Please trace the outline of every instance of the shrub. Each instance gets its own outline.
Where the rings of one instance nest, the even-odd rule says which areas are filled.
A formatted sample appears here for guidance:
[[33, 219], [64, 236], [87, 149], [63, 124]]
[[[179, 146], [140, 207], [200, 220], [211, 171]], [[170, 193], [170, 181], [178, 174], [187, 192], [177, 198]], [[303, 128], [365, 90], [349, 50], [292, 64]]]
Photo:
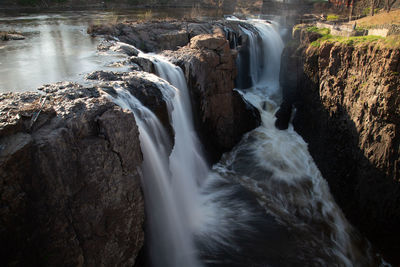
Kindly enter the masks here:
[[327, 17], [327, 21], [334, 21], [339, 19], [339, 16], [334, 14], [328, 14]]

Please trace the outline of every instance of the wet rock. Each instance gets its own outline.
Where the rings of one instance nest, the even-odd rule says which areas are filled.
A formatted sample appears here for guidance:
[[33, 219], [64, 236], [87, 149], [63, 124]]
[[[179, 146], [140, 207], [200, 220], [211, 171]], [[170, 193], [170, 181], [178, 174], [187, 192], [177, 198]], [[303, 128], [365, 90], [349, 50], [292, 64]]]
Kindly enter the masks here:
[[26, 38], [21, 34], [7, 34], [7, 35], [6, 39], [11, 40], [23, 40]]
[[11, 31], [13, 32], [0, 32], [0, 40], [6, 41], [13, 40], [24, 40], [25, 38], [26, 37], [22, 35], [22, 33]]
[[[253, 85], [252, 75], [250, 72], [250, 42], [248, 36], [244, 30], [245, 29], [254, 33], [257, 34], [257, 31], [252, 25], [236, 21], [227, 21], [221, 25], [221, 29], [224, 29], [224, 33], [226, 37], [229, 41], [231, 48], [237, 50], [237, 62], [238, 74], [235, 80], [235, 84], [236, 88], [244, 89], [249, 88]], [[266, 54], [262, 56], [267, 56]]]
[[137, 73], [132, 73], [124, 77], [125, 82], [122, 86], [128, 90], [134, 96], [145, 106], [149, 108], [158, 118], [165, 128], [169, 134], [172, 145], [174, 138], [174, 132], [170, 120], [168, 110], [167, 103], [159, 86], [155, 81], [159, 81], [159, 78], [152, 74], [148, 74], [143, 72], [135, 72]]
[[212, 161], [218, 160], [223, 152], [230, 150], [241, 138], [244, 133], [256, 127], [260, 124], [260, 116], [257, 110], [253, 107], [245, 102], [240, 95], [234, 90], [234, 82], [236, 75], [236, 67], [235, 63], [236, 51], [230, 49], [229, 44], [224, 35], [219, 29], [214, 34], [200, 35], [193, 37], [187, 47], [182, 48], [175, 52], [164, 52], [164, 55], [168, 57], [184, 70], [186, 78], [190, 90], [195, 119], [202, 141], [210, 155]]
[[155, 73], [155, 69], [154, 65], [152, 61], [146, 58], [140, 57], [131, 57], [130, 59], [129, 57], [129, 62], [137, 65], [138, 67], [139, 65], [140, 70], [150, 73]]
[[275, 114], [276, 119], [275, 124], [276, 128], [280, 130], [285, 130], [288, 128], [292, 113], [292, 104], [284, 101], [281, 105], [277, 112]]
[[86, 79], [91, 80], [111, 81], [115, 81], [122, 80], [121, 75], [113, 72], [101, 71], [94, 71], [86, 76]]
[[[107, 266], [134, 265], [136, 257], [143, 244], [144, 205], [138, 169], [142, 161], [137, 126], [133, 115], [115, 105], [96, 88], [87, 88], [71, 83], [60, 83], [41, 87], [47, 98], [38, 93], [9, 93], [0, 95], [0, 217], [0, 237], [2, 262], [6, 265], [29, 266], [84, 266]], [[32, 120], [39, 111], [38, 119]]]
[[112, 51], [123, 53], [129, 56], [136, 56], [138, 55], [140, 51], [135, 47], [131, 45], [125, 43], [119, 42], [117, 42], [115, 43], [108, 48]]

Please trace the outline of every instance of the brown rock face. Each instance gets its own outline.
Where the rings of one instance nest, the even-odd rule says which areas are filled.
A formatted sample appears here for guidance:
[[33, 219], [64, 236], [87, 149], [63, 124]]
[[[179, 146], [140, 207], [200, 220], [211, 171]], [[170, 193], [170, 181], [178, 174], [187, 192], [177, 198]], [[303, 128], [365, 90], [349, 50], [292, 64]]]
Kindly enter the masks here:
[[399, 169], [400, 135], [399, 131], [400, 123], [400, 75], [400, 49], [381, 48], [377, 45], [350, 46], [338, 43], [324, 43], [319, 47], [306, 47], [298, 59], [299, 73], [297, 100], [297, 115], [295, 121], [295, 129], [307, 140], [311, 152], [324, 177], [328, 180], [333, 194], [349, 219], [383, 252], [384, 256], [395, 263], [400, 263], [398, 252], [400, 248], [400, 228], [400, 174]]
[[41, 108], [40, 99], [41, 95], [37, 93], [9, 94], [0, 95], [0, 218], [0, 238], [2, 262], [6, 265], [29, 266], [133, 266], [137, 255], [143, 244], [144, 203], [140, 185], [138, 169], [142, 161], [136, 123], [133, 115], [123, 110], [102, 95], [97, 88], [83, 88], [75, 84], [60, 84], [56, 86], [46, 87], [48, 99], [43, 106], [37, 120], [31, 125], [31, 116]]
[[113, 25], [93, 25], [88, 29], [88, 33], [95, 35], [110, 35], [119, 38], [121, 42], [124, 42], [132, 45], [145, 52], [153, 52], [165, 50], [175, 50], [188, 44], [191, 38], [196, 35], [212, 32], [212, 25], [205, 22], [199, 22], [165, 21], [149, 21], [151, 22], [139, 23], [132, 23], [126, 22]]
[[210, 153], [212, 160], [218, 160], [222, 153], [231, 149], [241, 138], [244, 133], [253, 129], [260, 124], [260, 119], [258, 111], [246, 103], [239, 94], [234, 90], [234, 81], [236, 76], [235, 51], [230, 49], [229, 43], [225, 38], [222, 33], [218, 32], [214, 34], [199, 35], [192, 38], [189, 45], [174, 52], [165, 52], [164, 55], [168, 56], [177, 64], [181, 66], [185, 73], [191, 93], [193, 108], [195, 116], [200, 132], [200, 136], [206, 149]]

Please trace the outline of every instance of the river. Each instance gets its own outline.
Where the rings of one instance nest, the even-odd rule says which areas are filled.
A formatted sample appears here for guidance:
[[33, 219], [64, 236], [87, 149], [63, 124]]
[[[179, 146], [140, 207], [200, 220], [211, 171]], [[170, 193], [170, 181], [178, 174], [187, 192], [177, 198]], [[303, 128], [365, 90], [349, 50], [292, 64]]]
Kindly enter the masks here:
[[116, 68], [114, 63], [124, 59], [122, 55], [114, 54], [104, 54], [97, 51], [97, 46], [101, 42], [101, 38], [90, 36], [87, 32], [88, 25], [95, 24], [114, 23], [129, 20], [142, 20], [154, 18], [178, 18], [196, 16], [200, 15], [204, 19], [218, 16], [214, 10], [201, 10], [189, 8], [176, 8], [172, 9], [138, 9], [118, 11], [62, 11], [39, 13], [0, 13], [0, 32], [14, 30], [23, 34], [26, 40], [0, 41], [0, 93], [12, 91], [16, 92], [31, 91], [44, 84], [62, 81], [77, 81], [85, 84], [84, 76], [88, 73], [97, 70], [125, 70]]

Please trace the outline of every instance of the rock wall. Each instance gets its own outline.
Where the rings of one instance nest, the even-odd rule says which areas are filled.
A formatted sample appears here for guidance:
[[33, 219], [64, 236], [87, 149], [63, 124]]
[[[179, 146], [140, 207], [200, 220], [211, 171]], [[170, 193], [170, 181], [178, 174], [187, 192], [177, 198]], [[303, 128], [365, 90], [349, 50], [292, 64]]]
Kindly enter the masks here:
[[[137, 255], [143, 244], [144, 203], [140, 185], [139, 167], [142, 161], [137, 127], [133, 114], [123, 110], [107, 99], [98, 88], [84, 88], [76, 84], [67, 83], [44, 87], [48, 100], [41, 105], [43, 99], [39, 93], [10, 93], [0, 95], [0, 240], [2, 264], [6, 266], [133, 266]], [[32, 118], [41, 110], [36, 121], [32, 123]]]
[[260, 116], [257, 110], [249, 104], [245, 102], [238, 92], [234, 91], [234, 83], [237, 73], [235, 61], [236, 57], [236, 50], [231, 50], [229, 44], [221, 30], [217, 29], [214, 34], [209, 34], [199, 35], [192, 38], [189, 45], [174, 52], [171, 51], [163, 53], [183, 69], [190, 89], [195, 119], [200, 137], [210, 157], [213, 162], [218, 161], [222, 153], [232, 149], [240, 140], [243, 134], [255, 128], [260, 125]]
[[145, 52], [158, 52], [164, 50], [175, 50], [188, 44], [191, 38], [200, 34], [211, 33], [213, 27], [210, 23], [190, 21], [172, 21], [159, 21], [137, 22], [126, 22], [113, 25], [93, 25], [88, 29], [88, 33], [95, 35], [104, 35], [116, 37], [122, 42], [132, 45]]
[[294, 122], [295, 128], [307, 142], [311, 153], [322, 173], [329, 183], [332, 193], [350, 221], [362, 231], [386, 258], [396, 264], [400, 263], [400, 242], [398, 238], [400, 234], [400, 187], [399, 149], [400, 139], [399, 129], [400, 125], [400, 59], [400, 49], [387, 47], [371, 43], [366, 43], [355, 46], [338, 43], [323, 42], [319, 48], [309, 45], [310, 38], [302, 37], [303, 43], [287, 47], [284, 52], [282, 69], [284, 76], [289, 77], [287, 84], [283, 83], [287, 99], [293, 100], [297, 108], [297, 114]]

